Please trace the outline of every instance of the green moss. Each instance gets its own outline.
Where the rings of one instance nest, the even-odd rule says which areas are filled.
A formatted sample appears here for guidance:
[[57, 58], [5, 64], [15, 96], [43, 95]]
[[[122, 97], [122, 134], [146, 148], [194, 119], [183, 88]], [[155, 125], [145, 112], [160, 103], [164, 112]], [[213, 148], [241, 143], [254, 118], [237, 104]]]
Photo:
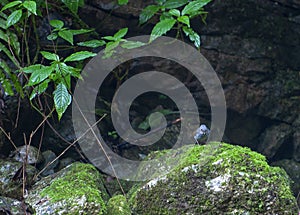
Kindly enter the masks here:
[[[43, 197], [48, 197], [52, 203], [63, 201], [67, 201], [69, 205], [78, 205], [78, 200], [83, 198], [87, 202], [95, 204], [96, 207], [99, 207], [99, 214], [103, 214], [106, 208], [104, 200], [108, 200], [108, 197], [104, 190], [103, 184], [103, 180], [101, 176], [97, 171], [94, 166], [87, 164], [77, 163], [72, 165], [68, 171], [63, 175], [54, 180], [49, 186], [42, 190], [43, 191], [39, 194]], [[73, 212], [69, 214], [74, 214], [74, 210]]]
[[131, 211], [126, 199], [125, 196], [121, 195], [117, 195], [113, 197], [108, 201], [107, 208], [107, 215], [131, 215]]
[[[177, 163], [165, 177], [156, 178], [156, 179], [134, 191], [130, 199], [130, 203], [133, 209], [134, 214], [163, 214], [168, 212], [168, 214], [183, 214], [187, 213], [196, 214], [276, 214], [296, 214], [297, 212], [295, 199], [290, 190], [288, 177], [282, 169], [270, 167], [267, 163], [265, 157], [258, 153], [252, 151], [248, 148], [230, 145], [223, 143], [212, 143], [204, 146], [185, 147], [175, 150], [171, 150], [158, 155], [163, 157], [166, 163], [173, 163], [176, 156], [180, 157]], [[159, 168], [155, 174], [155, 176], [159, 176]]]

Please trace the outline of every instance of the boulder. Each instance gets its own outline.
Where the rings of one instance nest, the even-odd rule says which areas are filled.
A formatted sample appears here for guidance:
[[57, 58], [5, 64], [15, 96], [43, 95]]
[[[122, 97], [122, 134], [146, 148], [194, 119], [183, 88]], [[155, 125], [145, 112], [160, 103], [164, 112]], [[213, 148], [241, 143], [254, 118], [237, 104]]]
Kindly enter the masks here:
[[43, 214], [67, 214], [71, 215], [76, 214], [103, 214], [106, 210], [105, 202], [108, 201], [108, 196], [103, 185], [103, 179], [101, 175], [95, 167], [89, 164], [85, 164], [76, 162], [58, 172], [57, 174], [48, 176], [42, 179], [35, 184], [33, 186], [29, 191], [27, 198], [25, 200], [34, 210], [37, 215]]
[[[22, 199], [23, 195], [23, 176], [22, 169], [23, 167], [22, 163], [16, 161], [4, 160], [0, 160], [0, 194], [4, 196], [9, 197], [16, 199]], [[32, 181], [34, 176], [37, 172], [37, 170], [35, 167], [30, 165], [26, 165], [26, 186], [30, 185]]]
[[[163, 161], [168, 164], [175, 164], [169, 170], [167, 174], [160, 174], [166, 170], [162, 168], [161, 162], [157, 163], [156, 171], [153, 173], [154, 178], [145, 182], [140, 186], [132, 188], [129, 202], [132, 208], [133, 214], [245, 214], [297, 214], [298, 212], [296, 200], [291, 191], [287, 174], [280, 167], [269, 167], [264, 156], [258, 153], [251, 151], [249, 148], [214, 142], [203, 146], [185, 146], [176, 150], [168, 150], [154, 154], [154, 158]], [[143, 171], [139, 174], [147, 174], [147, 169], [143, 165]]]

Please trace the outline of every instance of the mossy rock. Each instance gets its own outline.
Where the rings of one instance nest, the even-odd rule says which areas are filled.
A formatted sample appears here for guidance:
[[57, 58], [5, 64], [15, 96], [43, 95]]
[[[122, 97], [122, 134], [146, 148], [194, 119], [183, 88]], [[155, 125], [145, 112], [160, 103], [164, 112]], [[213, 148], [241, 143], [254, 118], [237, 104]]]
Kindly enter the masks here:
[[[133, 214], [239, 214], [287, 214], [296, 215], [298, 212], [296, 201], [289, 187], [289, 179], [287, 175], [281, 168], [268, 166], [264, 156], [258, 153], [252, 151], [248, 148], [221, 143], [212, 143], [202, 146], [185, 146], [181, 148], [157, 153], [157, 157], [165, 159], [164, 163], [170, 163], [174, 166], [172, 166], [167, 174], [159, 176], [160, 168], [158, 164], [155, 178], [149, 181], [142, 186], [132, 189], [129, 201]], [[179, 156], [176, 166], [174, 164], [177, 156]]]
[[108, 196], [103, 185], [103, 179], [101, 175], [93, 165], [76, 162], [63, 169], [56, 174], [44, 178], [35, 184], [29, 192], [28, 196], [25, 201], [30, 204], [37, 214], [62, 214], [66, 215], [81, 214], [103, 214], [106, 210], [105, 202], [108, 201]]
[[126, 196], [120, 195], [115, 195], [117, 196], [113, 196], [108, 202], [107, 207], [107, 215], [131, 215], [131, 211], [128, 203], [125, 197]]
[[[0, 193], [1, 195], [15, 199], [22, 199], [23, 195], [23, 185], [22, 172], [20, 171], [23, 166], [23, 164], [19, 162], [10, 160], [0, 160]], [[37, 173], [37, 169], [34, 166], [30, 165], [26, 165], [26, 184], [28, 187], [31, 183], [35, 174]], [[19, 171], [20, 175], [16, 177]]]

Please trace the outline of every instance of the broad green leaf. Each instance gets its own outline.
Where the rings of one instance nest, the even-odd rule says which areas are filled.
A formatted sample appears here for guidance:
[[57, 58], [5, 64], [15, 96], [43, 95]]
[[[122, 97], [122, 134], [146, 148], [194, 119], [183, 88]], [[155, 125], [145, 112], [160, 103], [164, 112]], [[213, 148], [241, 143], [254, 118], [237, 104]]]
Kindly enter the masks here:
[[47, 36], [48, 41], [49, 40], [56, 40], [58, 36], [57, 33], [53, 33]]
[[186, 26], [190, 27], [190, 20], [188, 16], [181, 16], [177, 18], [178, 21], [182, 23], [188, 25]]
[[35, 15], [37, 15], [36, 10], [36, 2], [34, 1], [25, 1], [23, 4], [24, 8], [25, 8], [29, 11]]
[[53, 67], [49, 66], [45, 66], [38, 70], [35, 70], [31, 75], [28, 82], [27, 86], [32, 86], [40, 83], [49, 77], [50, 75], [53, 71]]
[[7, 19], [6, 26], [7, 28], [15, 24], [21, 19], [22, 15], [22, 10], [20, 9], [18, 10], [17, 10], [12, 13], [11, 13]]
[[199, 48], [201, 43], [200, 38], [200, 36], [190, 28], [186, 26], [185, 27], [184, 25], [183, 30], [186, 36], [188, 36], [191, 41], [195, 43], [193, 44], [198, 48]]
[[68, 91], [66, 86], [62, 83], [59, 83], [56, 88], [54, 92], [53, 91], [54, 98], [54, 102], [56, 111], [58, 115], [58, 119], [60, 120], [63, 114], [66, 110], [69, 105], [70, 105], [72, 98]]
[[89, 33], [95, 30], [91, 29], [80, 29], [76, 30], [72, 29], [70, 30], [69, 30], [73, 35], [77, 35], [87, 33]]
[[172, 9], [180, 7], [188, 3], [188, 0], [167, 0], [163, 5], [164, 8], [168, 9]]
[[50, 20], [50, 25], [55, 28], [57, 29], [61, 29], [64, 25], [64, 22], [60, 20], [54, 19], [52, 20]]
[[113, 41], [115, 41], [115, 37], [111, 36], [104, 36], [106, 37], [102, 37], [102, 39]]
[[128, 0], [118, 0], [118, 4], [121, 5], [126, 5], [128, 2]]
[[189, 15], [194, 13], [201, 9], [201, 8], [210, 2], [212, 1], [210, 0], [197, 0], [192, 2], [191, 2], [187, 5], [186, 5], [182, 11], [182, 15]]
[[77, 14], [78, 10], [79, 5], [80, 6], [84, 6], [82, 5], [84, 4], [82, 0], [61, 0], [70, 10], [72, 12], [75, 14]]
[[43, 57], [49, 60], [55, 61], [59, 61], [59, 56], [54, 53], [51, 53], [46, 51], [42, 51], [39, 53], [41, 53]]
[[123, 48], [129, 49], [138, 48], [147, 44], [144, 43], [139, 41], [126, 41], [122, 43], [121, 46]]
[[34, 72], [38, 70], [42, 70], [40, 69], [44, 68], [44, 66], [40, 64], [34, 64], [36, 65], [27, 66], [29, 67], [24, 67], [21, 71], [27, 74], [33, 73]]
[[77, 78], [81, 78], [80, 73], [81, 70], [77, 68], [75, 68], [71, 66], [69, 66], [64, 63], [60, 63], [56, 65], [56, 70], [60, 72], [63, 76], [70, 75], [71, 75]]
[[155, 15], [155, 13], [156, 13], [160, 10], [161, 6], [155, 5], [150, 5], [148, 6], [142, 10], [142, 11], [139, 17], [139, 24], [143, 24], [145, 23]]
[[72, 45], [73, 45], [73, 36], [72, 32], [69, 31], [71, 30], [62, 30], [58, 32], [58, 35], [62, 38], [67, 41]]
[[108, 42], [106, 45], [105, 52], [108, 52], [114, 49], [119, 45], [120, 41], [117, 41], [113, 42]]
[[124, 28], [120, 29], [117, 33], [115, 33], [113, 37], [117, 40], [121, 39], [122, 38], [127, 34], [128, 30], [128, 28]]
[[166, 19], [157, 23], [152, 30], [150, 37], [149, 43], [150, 42], [151, 42], [157, 38], [161, 36], [167, 32], [172, 29], [172, 28], [176, 22], [176, 20], [174, 19]]
[[8, 79], [4, 79], [1, 84], [3, 87], [5, 92], [11, 96], [15, 95], [14, 94], [13, 88], [12, 85]]
[[47, 79], [34, 88], [30, 96], [30, 100], [31, 100], [36, 97], [36, 96], [41, 94], [48, 88], [48, 84], [50, 81], [51, 80]]
[[168, 13], [174, 16], [179, 17], [180, 15], [180, 11], [176, 9], [171, 9]]
[[96, 48], [102, 46], [106, 44], [106, 42], [102, 40], [92, 40], [88, 41], [82, 42], [77, 43], [77, 45], [87, 47]]
[[22, 3], [22, 1], [15, 1], [11, 2], [5, 5], [1, 10], [2, 11], [7, 10], [5, 9], [11, 8]]
[[96, 56], [97, 54], [87, 51], [79, 51], [81, 52], [77, 52], [72, 54], [65, 59], [64, 62], [74, 61], [78, 61], [86, 59], [92, 57]]
[[160, 16], [160, 21], [168, 19], [173, 19], [172, 15], [168, 12], [163, 12]]

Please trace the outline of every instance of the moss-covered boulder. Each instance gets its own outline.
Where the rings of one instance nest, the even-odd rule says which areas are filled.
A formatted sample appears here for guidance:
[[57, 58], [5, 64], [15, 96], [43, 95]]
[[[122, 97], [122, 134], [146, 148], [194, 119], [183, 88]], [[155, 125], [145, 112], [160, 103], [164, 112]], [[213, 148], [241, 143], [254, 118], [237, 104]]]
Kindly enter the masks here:
[[264, 156], [252, 151], [248, 148], [221, 143], [212, 143], [202, 146], [185, 146], [179, 149], [156, 153], [153, 157], [163, 158], [165, 163], [172, 163], [177, 162], [167, 174], [159, 176], [161, 165], [157, 166], [156, 178], [153, 179], [136, 188], [132, 188], [129, 202], [133, 213], [134, 214], [224, 214], [298, 214], [296, 201], [290, 190], [288, 177], [284, 171], [277, 167], [272, 167], [268, 165]]
[[131, 215], [131, 211], [129, 205], [125, 196], [121, 195], [116, 195], [109, 199], [107, 206], [107, 210], [106, 214], [109, 215]]
[[76, 162], [59, 171], [57, 174], [48, 176], [42, 179], [32, 187], [25, 201], [34, 209], [37, 215], [43, 214], [62, 214], [66, 215], [81, 214], [91, 214], [96, 215], [104, 214], [106, 210], [105, 202], [108, 201], [108, 196], [103, 185], [103, 179], [101, 175], [93, 165]]

